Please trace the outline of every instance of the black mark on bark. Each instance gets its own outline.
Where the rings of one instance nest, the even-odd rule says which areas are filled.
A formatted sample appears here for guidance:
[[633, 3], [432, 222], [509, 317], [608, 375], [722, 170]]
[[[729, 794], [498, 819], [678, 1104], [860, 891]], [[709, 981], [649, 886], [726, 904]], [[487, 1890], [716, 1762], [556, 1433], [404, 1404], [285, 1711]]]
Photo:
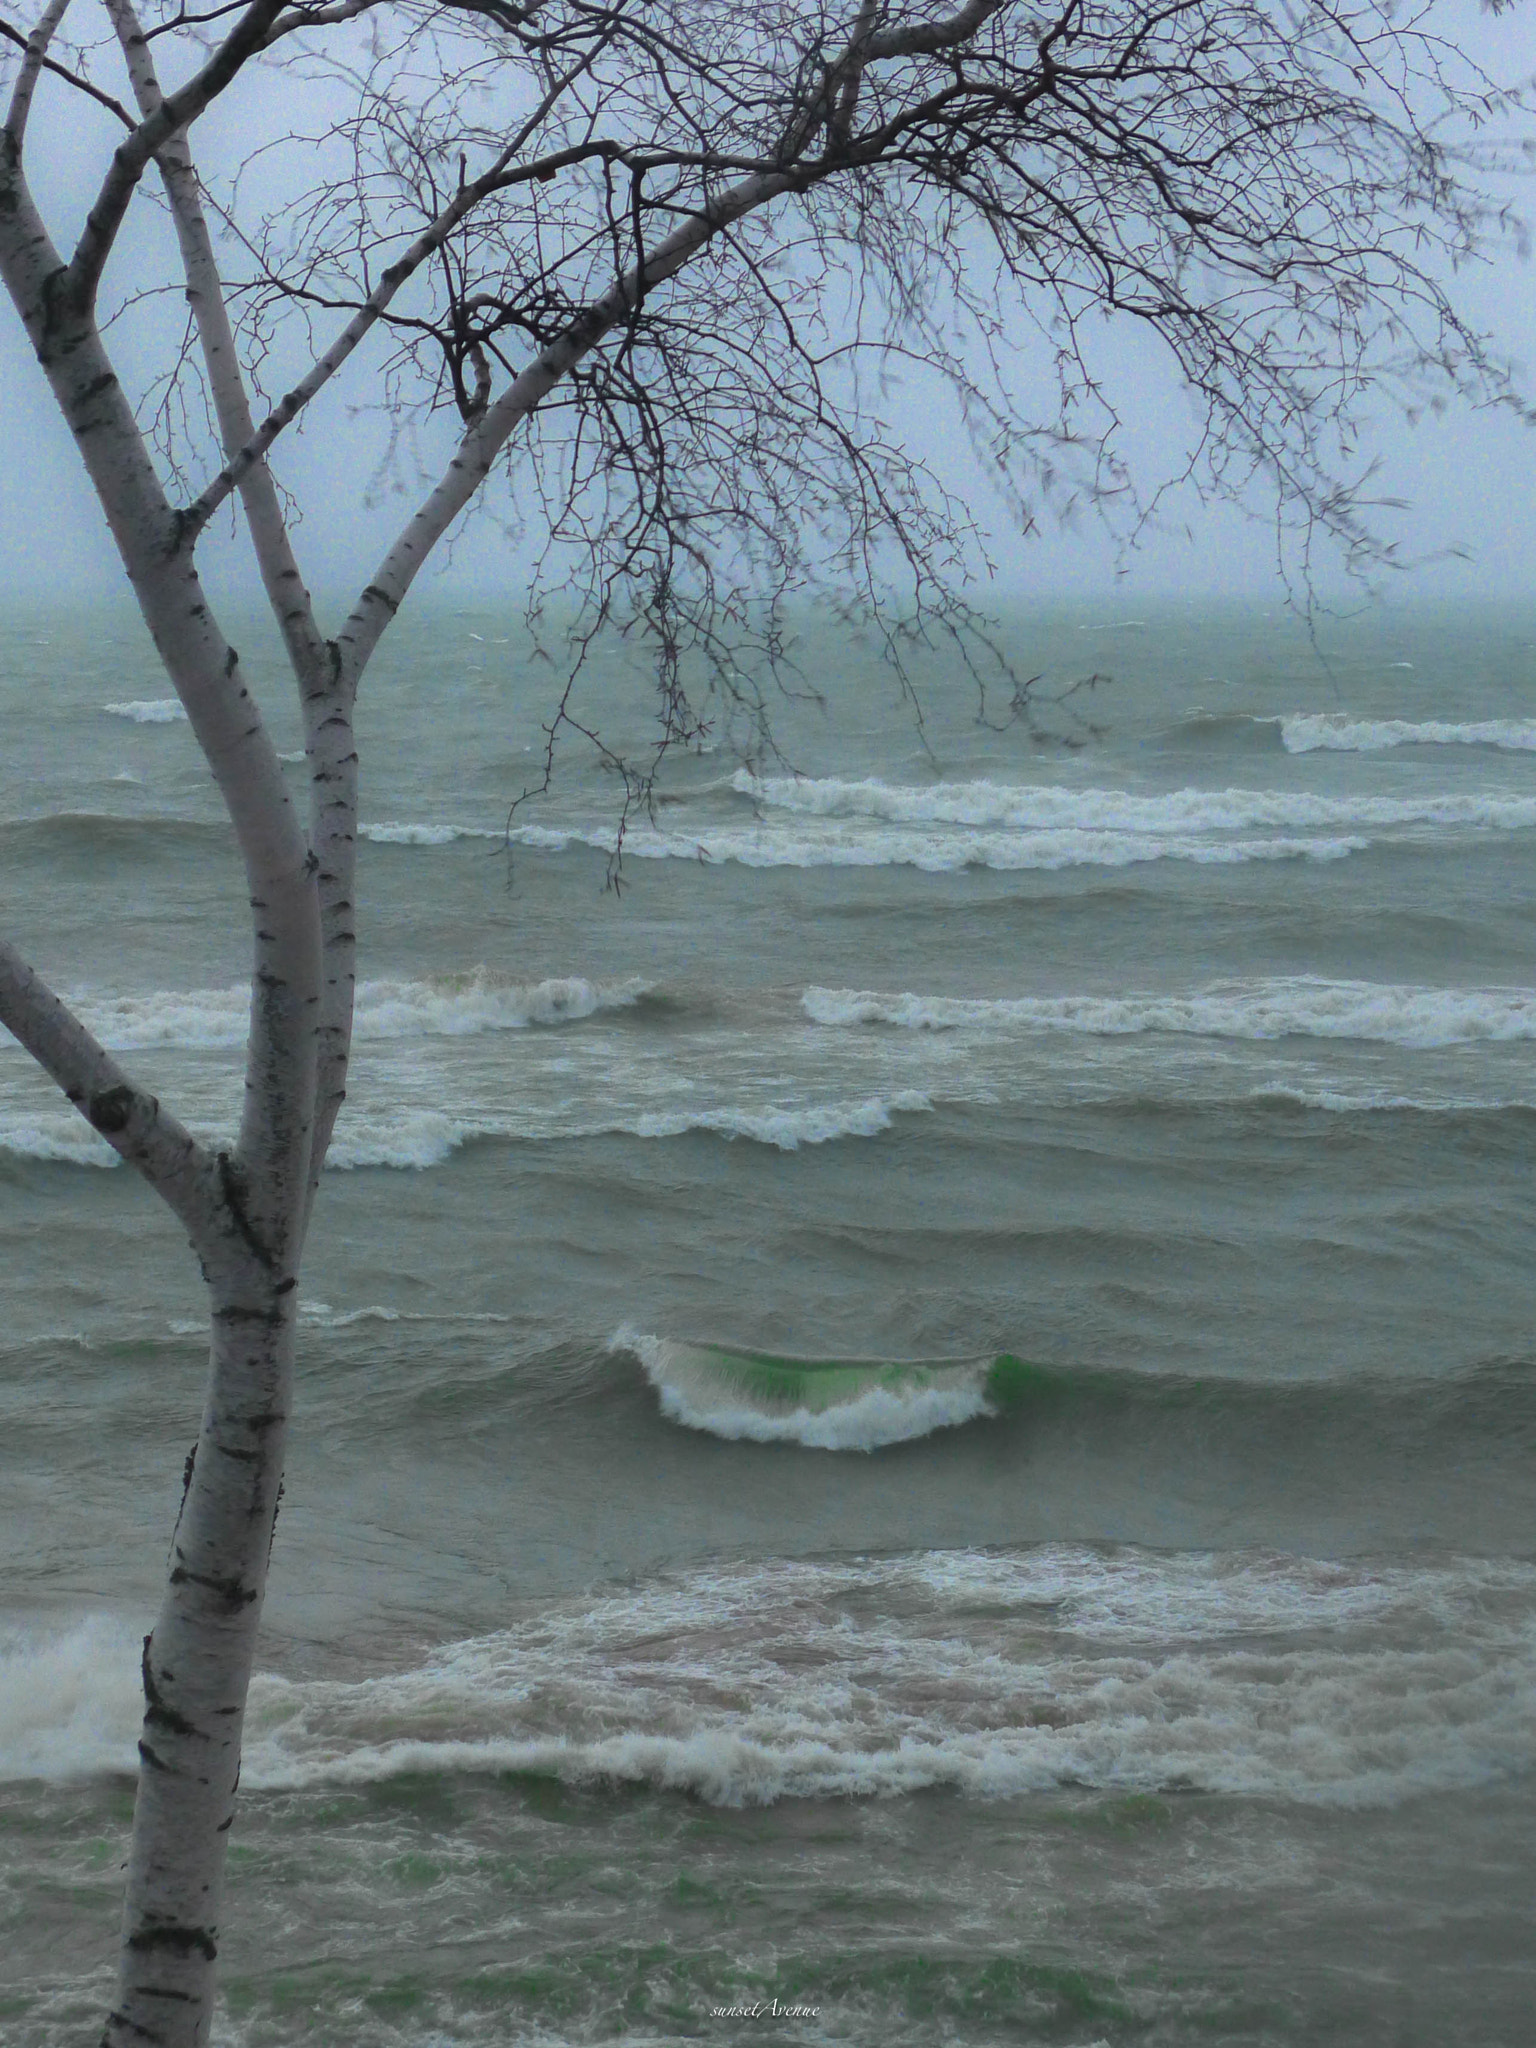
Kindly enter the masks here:
[[91, 1095], [86, 1103], [86, 1115], [92, 1126], [104, 1135], [119, 1134], [127, 1127], [135, 1105], [135, 1091], [129, 1086], [121, 1084]]
[[244, 1209], [244, 1193], [237, 1170], [228, 1153], [221, 1151], [217, 1156], [217, 1162], [221, 1191], [238, 1234], [261, 1265], [269, 1268], [272, 1262], [269, 1254], [254, 1232]]
[[145, 1724], [173, 1734], [208, 1739], [189, 1720], [166, 1702], [156, 1683], [152, 1670], [151, 1649], [153, 1638], [151, 1634], [144, 1637], [141, 1664], [142, 1685], [146, 1702]]
[[170, 1585], [189, 1584], [197, 1585], [214, 1594], [223, 1602], [228, 1612], [237, 1614], [241, 1608], [255, 1601], [257, 1597], [255, 1589], [246, 1587], [237, 1576], [220, 1577], [195, 1573], [179, 1565], [170, 1573]]
[[127, 1945], [139, 1953], [165, 1948], [184, 1957], [198, 1952], [209, 1962], [217, 1957], [217, 1945], [211, 1929], [168, 1923], [147, 1926], [129, 1935]]

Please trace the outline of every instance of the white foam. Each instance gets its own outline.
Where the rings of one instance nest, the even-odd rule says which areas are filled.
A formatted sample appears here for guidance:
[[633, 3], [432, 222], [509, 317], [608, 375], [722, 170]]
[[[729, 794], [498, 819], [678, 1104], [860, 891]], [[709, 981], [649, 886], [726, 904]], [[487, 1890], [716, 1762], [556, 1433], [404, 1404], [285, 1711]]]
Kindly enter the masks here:
[[1373, 752], [1408, 745], [1426, 746], [1475, 745], [1513, 751], [1536, 750], [1536, 719], [1485, 720], [1468, 722], [1385, 720], [1360, 720], [1343, 713], [1294, 714], [1280, 719], [1283, 743], [1288, 752], [1299, 754], [1319, 750]]
[[[624, 838], [624, 857], [647, 860], [684, 859], [708, 865], [733, 862], [753, 869], [908, 866], [943, 874], [977, 866], [1000, 871], [1055, 871], [1079, 865], [1121, 867], [1169, 858], [1212, 866], [1295, 859], [1334, 861], [1367, 848], [1370, 840], [1361, 836], [1297, 837], [1227, 840], [1184, 834], [1140, 834], [1125, 830], [974, 831], [939, 825], [923, 829], [898, 828], [833, 817], [804, 817], [790, 829], [778, 822], [667, 833], [648, 827], [631, 827]], [[616, 838], [610, 829], [514, 829], [511, 840], [532, 849], [556, 851], [583, 845], [612, 855]]]
[[326, 1303], [314, 1300], [300, 1300], [297, 1311], [297, 1323], [304, 1327], [342, 1328], [369, 1321], [392, 1323], [401, 1320], [399, 1312], [383, 1305], [370, 1305], [350, 1310], [338, 1310]]
[[[1344, 1809], [1489, 1784], [1527, 1769], [1536, 1743], [1536, 1567], [1516, 1561], [1460, 1561], [1395, 1569], [1249, 1553], [1168, 1555], [1054, 1544], [1033, 1550], [713, 1567], [546, 1605], [511, 1629], [444, 1646], [416, 1665], [361, 1680], [287, 1680], [259, 1674], [252, 1687], [242, 1777], [248, 1793], [374, 1782], [406, 1772], [537, 1771], [571, 1782], [631, 1782], [684, 1790], [725, 1807], [836, 1795], [891, 1796], [942, 1785], [982, 1797], [1017, 1797], [1068, 1786], [1121, 1794], [1196, 1790]], [[140, 1629], [114, 1619], [0, 1634], [0, 1780], [67, 1779], [131, 1771], [138, 1728]]]
[[[1324, 795], [1303, 790], [1183, 789], [1147, 794], [1117, 789], [977, 780], [913, 786], [866, 779], [763, 777], [741, 768], [728, 785], [752, 800], [760, 814], [752, 823], [635, 823], [624, 836], [626, 858], [733, 862], [754, 868], [911, 866], [936, 873], [978, 866], [1004, 871], [1123, 866], [1170, 859], [1211, 866], [1298, 859], [1333, 861], [1365, 849], [1379, 834], [1439, 830], [1525, 830], [1536, 826], [1536, 795], [1478, 792], [1396, 796]], [[520, 826], [508, 835], [516, 845], [555, 852], [581, 845], [613, 854], [615, 833], [606, 825]], [[448, 837], [469, 827], [396, 828]]]
[[1299, 1036], [1380, 1041], [1418, 1049], [1475, 1041], [1508, 1042], [1536, 1038], [1536, 989], [1440, 989], [1299, 977], [1225, 983], [1194, 994], [970, 999], [810, 987], [803, 993], [802, 1006], [811, 1021], [828, 1026], [875, 1025], [932, 1030], [979, 1028], [1121, 1036], [1150, 1032], [1256, 1040]]
[[[441, 1166], [465, 1146], [482, 1140], [533, 1141], [617, 1135], [649, 1140], [675, 1138], [696, 1131], [759, 1143], [784, 1151], [851, 1138], [874, 1137], [891, 1127], [895, 1116], [932, 1110], [932, 1099], [916, 1090], [858, 1100], [805, 1105], [722, 1106], [666, 1111], [562, 1111], [554, 1117], [529, 1111], [520, 1117], [458, 1116], [431, 1109], [391, 1109], [369, 1115], [352, 1104], [343, 1112], [326, 1158], [327, 1170], [347, 1171], [374, 1168], [421, 1171]], [[0, 1150], [18, 1157], [106, 1168], [120, 1163], [116, 1154], [71, 1110], [48, 1116], [30, 1116], [10, 1126], [0, 1121]], [[192, 1133], [205, 1143], [229, 1144], [230, 1133], [196, 1124]]]
[[418, 1668], [359, 1683], [259, 1681], [254, 1691], [244, 1781], [254, 1789], [369, 1782], [405, 1771], [533, 1770], [574, 1782], [626, 1781], [684, 1790], [724, 1806], [839, 1795], [890, 1796], [942, 1784], [979, 1797], [1017, 1797], [1069, 1785], [1123, 1794], [1189, 1789], [1349, 1808], [1482, 1784], [1527, 1767], [1536, 1733], [1536, 1573], [1527, 1565], [1472, 1564], [1390, 1571], [1281, 1558], [1157, 1557], [1055, 1546], [1038, 1552], [720, 1569], [550, 1608], [519, 1628], [445, 1648]]
[[0, 1128], [0, 1149], [16, 1157], [75, 1166], [110, 1168], [120, 1165], [120, 1156], [73, 1111], [63, 1113], [26, 1117]]
[[481, 967], [466, 974], [411, 982], [369, 981], [358, 989], [357, 1036], [374, 1039], [436, 1035], [458, 1036], [534, 1026], [548, 1027], [583, 1020], [601, 1012], [631, 1007], [653, 984], [633, 977], [614, 983], [596, 983], [580, 977], [549, 978], [534, 984], [506, 983]]
[[[457, 1036], [576, 1022], [604, 1011], [629, 1007], [652, 985], [635, 977], [607, 984], [578, 977], [557, 977], [531, 984], [507, 981], [482, 966], [468, 972], [409, 981], [371, 980], [358, 984], [353, 1042], [432, 1036]], [[116, 1051], [162, 1046], [195, 1049], [239, 1048], [247, 1041], [250, 989], [243, 983], [224, 988], [114, 996], [86, 993], [70, 997], [77, 1015], [107, 1048]]]
[[981, 780], [914, 787], [867, 779], [760, 778], [740, 769], [732, 786], [761, 805], [822, 818], [865, 818], [901, 824], [925, 823], [1035, 833], [1064, 831], [1166, 835], [1275, 829], [1341, 829], [1429, 824], [1524, 829], [1536, 824], [1536, 797], [1478, 792], [1399, 797], [1369, 795], [1327, 796], [1300, 790], [1205, 789], [1189, 787], [1147, 796], [1119, 789], [1003, 784]]
[[[933, 873], [982, 866], [998, 870], [1053, 870], [1082, 865], [1117, 867], [1167, 859], [1217, 866], [1290, 859], [1336, 860], [1365, 849], [1380, 832], [1446, 829], [1514, 831], [1536, 827], [1536, 796], [1486, 791], [1396, 796], [1318, 794], [1310, 791], [1188, 788], [1147, 794], [1118, 789], [971, 780], [915, 786], [866, 779], [763, 777], [741, 768], [724, 785], [750, 798], [761, 814], [750, 824], [635, 821], [624, 833], [625, 856], [643, 860], [683, 859], [761, 868], [910, 865]], [[617, 837], [610, 821], [559, 826], [519, 825], [506, 832], [463, 822], [383, 823], [360, 826], [363, 837], [401, 845], [442, 846], [462, 838], [480, 838], [553, 853], [584, 846], [612, 856]]]
[[1248, 1100], [1259, 1103], [1283, 1102], [1333, 1113], [1359, 1113], [1385, 1111], [1410, 1111], [1436, 1114], [1498, 1110], [1526, 1110], [1536, 1105], [1524, 1098], [1483, 1098], [1422, 1095], [1408, 1096], [1382, 1091], [1344, 1090], [1273, 1085], [1252, 1091]]
[[327, 1156], [326, 1169], [344, 1171], [371, 1168], [423, 1170], [442, 1165], [465, 1144], [480, 1136], [515, 1135], [512, 1131], [458, 1119], [433, 1111], [403, 1112], [369, 1121], [344, 1115], [335, 1132]]
[[0, 1782], [133, 1772], [137, 1766], [136, 1742], [143, 1703], [139, 1677], [142, 1634], [119, 1618], [93, 1616], [50, 1631], [40, 1626], [0, 1628]]
[[775, 1413], [748, 1405], [727, 1384], [712, 1385], [710, 1371], [697, 1369], [698, 1349], [625, 1328], [612, 1339], [612, 1348], [627, 1350], [637, 1356], [657, 1393], [662, 1414], [683, 1425], [728, 1440], [796, 1443], [812, 1449], [867, 1452], [898, 1442], [910, 1441], [993, 1414], [984, 1390], [988, 1361], [946, 1373], [946, 1383], [899, 1390], [876, 1386], [853, 1398], [815, 1411], [805, 1408]]
[[730, 1138], [745, 1138], [787, 1151], [849, 1137], [873, 1137], [890, 1128], [894, 1115], [932, 1111], [932, 1099], [919, 1091], [906, 1090], [887, 1098], [873, 1097], [854, 1103], [836, 1103], [797, 1107], [768, 1106], [762, 1109], [735, 1108], [653, 1113], [609, 1124], [604, 1129], [650, 1138], [675, 1137], [696, 1129]]
[[459, 824], [395, 822], [361, 823], [357, 829], [360, 838], [381, 844], [439, 847], [463, 839], [505, 840], [506, 835], [503, 830]]
[[139, 700], [105, 704], [101, 708], [105, 713], [141, 724], [166, 724], [187, 720], [188, 715], [185, 707], [178, 698], [159, 700]]

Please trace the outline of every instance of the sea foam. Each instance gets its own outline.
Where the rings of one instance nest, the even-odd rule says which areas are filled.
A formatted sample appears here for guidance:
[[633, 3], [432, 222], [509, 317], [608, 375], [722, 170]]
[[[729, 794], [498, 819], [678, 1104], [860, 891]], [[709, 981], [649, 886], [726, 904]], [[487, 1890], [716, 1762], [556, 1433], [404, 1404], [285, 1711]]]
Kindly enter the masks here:
[[764, 806], [822, 818], [864, 818], [901, 824], [932, 824], [1029, 832], [1076, 831], [1168, 835], [1261, 829], [1318, 830], [1430, 824], [1525, 829], [1536, 824], [1536, 796], [1475, 792], [1388, 797], [1366, 794], [1325, 796], [1308, 791], [1186, 788], [1149, 795], [1115, 789], [1003, 784], [982, 780], [918, 786], [891, 785], [875, 779], [758, 778], [742, 769], [732, 786]]
[[803, 1012], [815, 1023], [830, 1026], [876, 1025], [919, 1030], [991, 1029], [1120, 1036], [1151, 1032], [1256, 1040], [1299, 1036], [1380, 1041], [1418, 1050], [1471, 1041], [1508, 1042], [1536, 1038], [1536, 990], [1515, 988], [1443, 989], [1297, 977], [1217, 985], [1199, 993], [976, 999], [810, 987], [802, 995]]
[[137, 700], [105, 704], [101, 708], [105, 713], [140, 724], [168, 724], [187, 720], [188, 715], [185, 707], [177, 697], [159, 700]]
[[849, 1137], [873, 1137], [890, 1128], [895, 1115], [932, 1111], [933, 1103], [925, 1093], [906, 1089], [887, 1097], [870, 1097], [856, 1102], [792, 1106], [769, 1105], [759, 1109], [741, 1107], [642, 1114], [631, 1121], [609, 1124], [603, 1128], [649, 1138], [672, 1137], [691, 1131], [709, 1132], [728, 1138], [744, 1138], [787, 1151]]
[[922, 1371], [927, 1384], [899, 1386], [872, 1385], [848, 1399], [817, 1407], [774, 1408], [746, 1400], [706, 1347], [679, 1343], [625, 1328], [616, 1334], [610, 1347], [638, 1357], [668, 1419], [727, 1440], [792, 1443], [821, 1450], [869, 1452], [887, 1445], [921, 1438], [995, 1413], [985, 1393], [991, 1358]]
[[462, 839], [477, 839], [503, 841], [507, 836], [504, 830], [463, 824], [395, 822], [387, 821], [373, 823], [365, 822], [358, 825], [358, 837], [381, 844], [436, 847], [450, 844]]
[[136, 1740], [143, 1702], [139, 1663], [144, 1632], [119, 1617], [95, 1615], [52, 1629], [37, 1625], [0, 1629], [0, 1782], [130, 1773], [137, 1768]]
[[[635, 977], [605, 984], [578, 977], [557, 977], [534, 983], [512, 982], [482, 967], [463, 973], [413, 980], [367, 980], [358, 985], [354, 1026], [355, 1042], [431, 1036], [463, 1036], [486, 1032], [562, 1025], [633, 1005], [652, 984]], [[249, 1024], [250, 986], [239, 983], [223, 988], [118, 996], [83, 993], [70, 998], [76, 1014], [109, 1050], [120, 1051], [159, 1047], [198, 1049], [243, 1047]]]
[[1361, 720], [1342, 713], [1294, 714], [1279, 720], [1285, 750], [1297, 754], [1321, 750], [1372, 752], [1404, 746], [1485, 746], [1508, 751], [1536, 751], [1536, 719], [1485, 720], [1468, 722], [1387, 720]]
[[[1034, 1549], [708, 1567], [544, 1605], [529, 1619], [365, 1679], [256, 1677], [247, 1718], [243, 1784], [249, 1795], [368, 1784], [410, 1772], [526, 1771], [573, 1783], [639, 1783], [734, 1807], [794, 1798], [902, 1795], [935, 1786], [995, 1799], [1073, 1788], [1116, 1795], [1203, 1792], [1349, 1810], [1492, 1784], [1526, 1769], [1536, 1740], [1536, 1567], [1516, 1561], [1456, 1561], [1390, 1568], [1256, 1553], [1169, 1554], [1057, 1544]], [[0, 1641], [0, 1778], [68, 1778], [129, 1771], [142, 1703], [137, 1680], [142, 1626], [88, 1621]]]
[[[788, 1152], [847, 1139], [872, 1138], [891, 1128], [897, 1116], [932, 1111], [931, 1097], [913, 1089], [882, 1096], [809, 1104], [721, 1104], [668, 1111], [616, 1110], [595, 1101], [587, 1110], [563, 1105], [555, 1115], [530, 1111], [509, 1116], [457, 1115], [433, 1109], [388, 1108], [370, 1113], [350, 1103], [339, 1122], [327, 1156], [327, 1170], [397, 1169], [422, 1171], [443, 1165], [462, 1149], [480, 1142], [535, 1142], [615, 1136], [652, 1140], [677, 1138], [696, 1132], [728, 1140], [741, 1140]], [[33, 1160], [110, 1168], [119, 1164], [119, 1156], [72, 1111], [62, 1109], [0, 1121], [0, 1153]], [[229, 1131], [194, 1124], [193, 1135], [214, 1146], [230, 1143]]]
[[[1536, 827], [1536, 795], [1491, 791], [1387, 795], [1327, 795], [1297, 790], [1183, 788], [1159, 793], [977, 780], [910, 786], [866, 779], [761, 777], [741, 768], [727, 786], [751, 800], [757, 816], [746, 824], [677, 812], [664, 827], [642, 820], [624, 834], [625, 857], [794, 868], [909, 866], [937, 874], [977, 866], [1003, 871], [1126, 866], [1168, 860], [1213, 866], [1292, 860], [1335, 861], [1366, 849], [1383, 833], [1518, 831]], [[610, 824], [513, 827], [508, 840], [529, 849], [558, 852], [580, 845], [612, 855], [616, 837]], [[477, 828], [446, 826], [387, 827], [391, 834], [433, 844]]]
[[[1220, 866], [1301, 859], [1330, 862], [1364, 850], [1371, 842], [1364, 836], [1297, 836], [1224, 840], [1192, 834], [1086, 830], [1070, 827], [1046, 830], [963, 830], [940, 824], [922, 828], [895, 827], [844, 818], [806, 816], [790, 826], [777, 822], [745, 826], [714, 826], [666, 833], [647, 827], [632, 827], [624, 837], [624, 858], [648, 860], [684, 859], [706, 865], [732, 863], [756, 869], [909, 866], [926, 872], [949, 873], [976, 866], [1002, 871], [1054, 871], [1077, 866], [1121, 867], [1169, 859]], [[612, 855], [616, 836], [607, 829], [527, 828], [513, 831], [513, 841], [535, 850], [561, 851], [582, 845]]]

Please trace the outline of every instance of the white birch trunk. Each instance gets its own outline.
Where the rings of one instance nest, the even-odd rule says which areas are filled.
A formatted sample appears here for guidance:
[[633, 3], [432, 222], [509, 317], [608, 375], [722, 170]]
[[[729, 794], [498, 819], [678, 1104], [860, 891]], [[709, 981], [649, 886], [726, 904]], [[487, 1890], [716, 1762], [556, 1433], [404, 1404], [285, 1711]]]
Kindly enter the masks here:
[[290, 1403], [296, 1280], [317, 1154], [314, 1138], [323, 981], [319, 865], [289, 796], [275, 752], [205, 597], [189, 550], [103, 347], [90, 300], [52, 245], [21, 175], [19, 135], [8, 129], [0, 139], [0, 270], [87, 468], [152, 636], [226, 802], [244, 862], [252, 914], [252, 1005], [243, 1114], [236, 1147], [211, 1159], [117, 1068], [13, 952], [0, 946], [0, 1019], [28, 1046], [100, 1131], [147, 1177], [187, 1225], [209, 1286], [212, 1332], [208, 1394], [163, 1602], [143, 1657], [145, 1716], [117, 1998], [103, 2037], [109, 2048], [195, 2048], [208, 2039], [226, 1843], [238, 1775], [242, 1721], [261, 1611]]
[[234, 1817], [245, 1705], [255, 1651], [282, 1465], [294, 1369], [292, 1278], [253, 1254], [209, 1275], [213, 1325], [210, 1382], [184, 1504], [173, 1541], [169, 1583], [143, 1658], [144, 1719], [117, 1997], [103, 2035], [103, 2048], [198, 2048], [208, 2039], [228, 1833]]
[[[171, 507], [104, 348], [94, 314], [95, 284], [145, 154], [142, 129], [119, 153], [72, 264], [61, 261], [35, 208], [20, 166], [30, 81], [0, 136], [0, 271], [81, 453], [147, 624], [228, 807], [244, 860], [252, 911], [252, 1003], [243, 1118], [234, 1152], [210, 1155], [124, 1074], [15, 953], [0, 940], [0, 1021], [23, 1041], [97, 1129], [145, 1176], [185, 1223], [209, 1288], [212, 1335], [207, 1399], [174, 1537], [166, 1595], [143, 1654], [144, 1723], [117, 1992], [101, 2048], [203, 2048], [211, 2023], [225, 1859], [291, 1403], [297, 1275], [316, 1185], [345, 1087], [352, 1021], [357, 770], [351, 710], [362, 671], [425, 558], [481, 483], [515, 428], [652, 287], [674, 274], [723, 227], [791, 188], [781, 173], [748, 176], [653, 249], [472, 423], [440, 484], [405, 529], [334, 643], [321, 637], [292, 549], [250, 409], [185, 135], [171, 126], [132, 0], [106, 0], [145, 124], [159, 123], [153, 156], [166, 187], [223, 442], [227, 468], [187, 516]], [[273, 748], [200, 585], [192, 553], [212, 502], [238, 488], [261, 572], [299, 687], [311, 775], [310, 830], [297, 819]], [[333, 373], [403, 279], [436, 247], [474, 196], [466, 192], [407, 257], [293, 396], [292, 413]], [[69, 0], [53, 0], [36, 43], [40, 53]]]

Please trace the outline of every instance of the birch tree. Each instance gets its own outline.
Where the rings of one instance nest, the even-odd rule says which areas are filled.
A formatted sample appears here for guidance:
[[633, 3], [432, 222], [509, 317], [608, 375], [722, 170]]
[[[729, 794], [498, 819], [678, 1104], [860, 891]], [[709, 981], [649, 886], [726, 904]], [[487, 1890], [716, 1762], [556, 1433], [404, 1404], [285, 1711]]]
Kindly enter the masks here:
[[[203, 1144], [111, 1057], [12, 946], [0, 942], [0, 1020], [181, 1221], [206, 1281], [211, 1335], [208, 1388], [160, 1610], [144, 1646], [141, 1763], [109, 2048], [208, 2039], [229, 1831], [295, 1372], [295, 1302], [307, 1228], [346, 1084], [353, 1002], [358, 771], [352, 714], [369, 661], [431, 554], [490, 479], [545, 546], [529, 596], [562, 579], [579, 607], [578, 643], [606, 624], [641, 625], [656, 653], [658, 746], [695, 732], [705, 695], [742, 688], [735, 656], [747, 636], [771, 665], [786, 600], [816, 589], [901, 631], [975, 636], [964, 583], [979, 561], [967, 514], [905, 449], [887, 374], [914, 365], [946, 385], [1012, 517], [1083, 496], [1131, 534], [1158, 503], [1125, 468], [1093, 350], [1105, 315], [1159, 341], [1191, 396], [1190, 481], [1239, 496], [1259, 480], [1301, 556], [1319, 534], [1373, 558], [1353, 440], [1366, 397], [1502, 396], [1498, 370], [1446, 290], [1492, 224], [1457, 144], [1510, 106], [1438, 37], [1434, 17], [1367, 0], [687, 0], [50, 0], [37, 16], [0, 9], [9, 96], [0, 151], [0, 275], [79, 454], [157, 652], [228, 809], [250, 896], [251, 1005], [243, 1113], [227, 1147]], [[322, 435], [343, 399], [408, 423], [439, 469], [345, 618], [317, 617], [273, 465], [295, 421]], [[305, 725], [309, 809], [298, 807], [197, 567], [210, 522], [233, 500], [287, 654]], [[158, 402], [125, 388], [109, 346], [108, 312], [147, 283], [122, 257], [146, 208], [169, 214], [180, 268], [152, 282], [185, 297], [193, 347], [172, 346]], [[220, 101], [241, 134], [302, 166], [268, 176], [266, 210], [249, 171], [193, 146]], [[43, 217], [33, 167], [96, 163], [94, 199], [78, 224]], [[329, 108], [325, 135], [285, 138], [273, 78]], [[166, 390], [207, 399], [209, 446], [168, 440]]]

